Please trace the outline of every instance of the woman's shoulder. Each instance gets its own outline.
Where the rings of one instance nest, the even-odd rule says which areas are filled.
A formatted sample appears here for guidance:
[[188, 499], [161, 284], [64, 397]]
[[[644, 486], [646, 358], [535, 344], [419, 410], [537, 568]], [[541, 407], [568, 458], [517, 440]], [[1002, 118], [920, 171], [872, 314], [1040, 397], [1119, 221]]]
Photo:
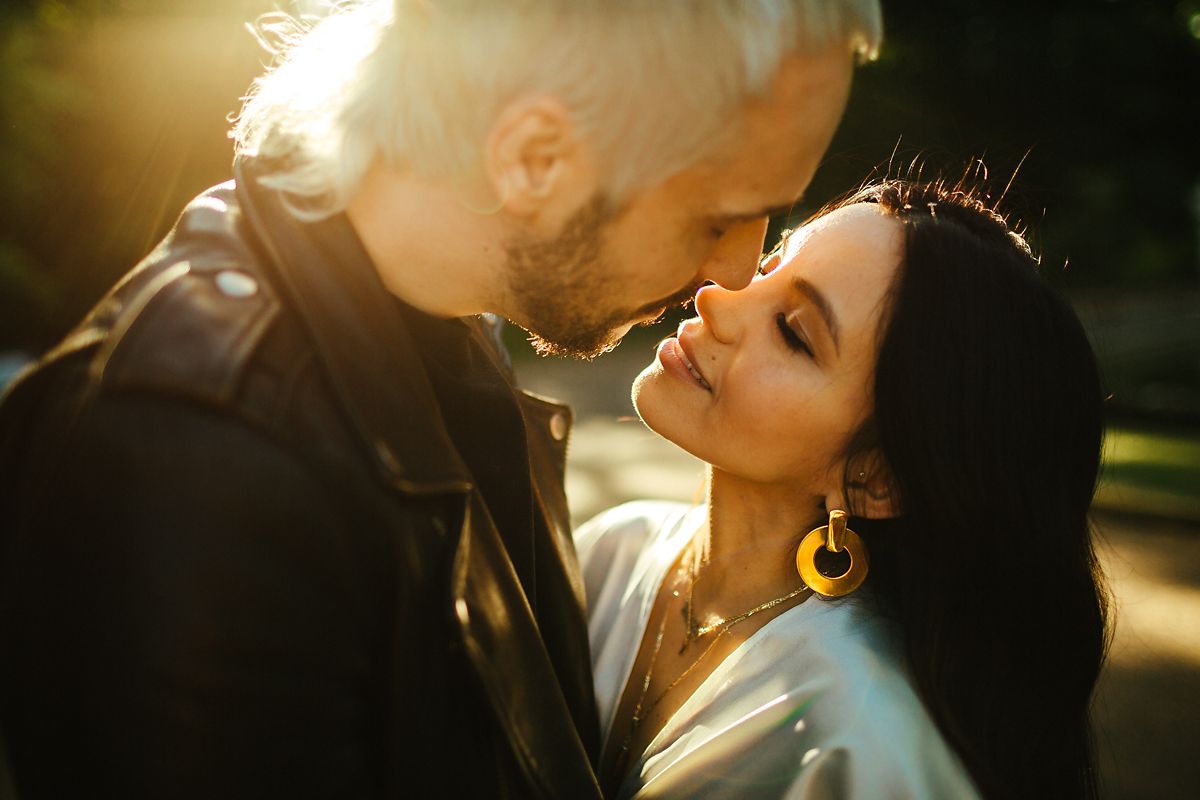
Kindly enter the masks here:
[[625, 503], [603, 512], [582, 525], [575, 532], [575, 544], [586, 592], [589, 614], [594, 620], [601, 595], [624, 594], [630, 583], [643, 582], [656, 584], [661, 577], [655, 573], [673, 559], [695, 530], [695, 514], [702, 513], [696, 506], [670, 501], [644, 500]]
[[655, 500], [641, 500], [622, 504], [600, 513], [577, 528], [574, 535], [575, 544], [581, 567], [585, 573], [605, 573], [618, 561], [633, 557], [650, 547], [681, 534], [689, 517], [698, 510], [696, 506], [679, 502]]
[[[679, 730], [667, 733], [640, 779], [670, 790], [662, 796], [744, 796], [734, 788], [769, 783], [776, 788], [760, 795], [766, 797], [977, 797], [967, 773], [926, 712], [905, 669], [899, 642], [891, 627], [873, 612], [870, 601], [864, 598], [825, 603], [813, 598], [772, 621], [721, 665], [681, 710]], [[695, 782], [704, 775], [704, 787]]]
[[646, 538], [679, 518], [697, 510], [697, 505], [665, 500], [637, 500], [621, 504], [601, 512], [576, 528], [574, 536], [578, 547], [585, 547], [599, 540], [607, 538]]
[[606, 732], [640, 642], [646, 619], [664, 574], [701, 522], [703, 509], [684, 504], [660, 501], [641, 501], [624, 504], [602, 513], [579, 528], [576, 533], [576, 545], [585, 587], [589, 632], [597, 706]]
[[814, 777], [855, 787], [854, 796], [871, 797], [890, 791], [896, 796], [973, 798], [978, 797], [966, 770], [925, 707], [908, 670], [902, 640], [895, 626], [879, 615], [870, 596], [864, 596], [830, 603], [810, 601], [807, 630], [800, 633], [814, 638], [812, 673], [796, 685], [805, 687], [804, 698], [815, 736], [799, 758], [815, 768]]

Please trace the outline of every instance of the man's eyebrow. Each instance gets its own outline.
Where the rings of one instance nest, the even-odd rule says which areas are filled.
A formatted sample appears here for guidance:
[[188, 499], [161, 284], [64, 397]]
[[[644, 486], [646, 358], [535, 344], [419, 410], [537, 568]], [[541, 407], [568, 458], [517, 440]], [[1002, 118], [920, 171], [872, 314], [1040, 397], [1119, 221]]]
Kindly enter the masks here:
[[801, 276], [797, 276], [793, 282], [794, 289], [805, 296], [816, 308], [823, 320], [835, 345], [835, 349], [840, 353], [839, 334], [839, 326], [838, 321], [826, 296], [813, 284]]

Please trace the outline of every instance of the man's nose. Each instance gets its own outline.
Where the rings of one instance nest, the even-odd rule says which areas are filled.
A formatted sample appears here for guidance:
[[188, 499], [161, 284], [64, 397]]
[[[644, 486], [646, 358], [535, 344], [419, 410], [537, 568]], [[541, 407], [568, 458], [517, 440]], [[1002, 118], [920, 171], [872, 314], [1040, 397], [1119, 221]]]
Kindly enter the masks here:
[[768, 222], [766, 216], [737, 223], [731, 226], [719, 240], [705, 268], [702, 278], [731, 290], [741, 289], [747, 286], [756, 272], [762, 254]]

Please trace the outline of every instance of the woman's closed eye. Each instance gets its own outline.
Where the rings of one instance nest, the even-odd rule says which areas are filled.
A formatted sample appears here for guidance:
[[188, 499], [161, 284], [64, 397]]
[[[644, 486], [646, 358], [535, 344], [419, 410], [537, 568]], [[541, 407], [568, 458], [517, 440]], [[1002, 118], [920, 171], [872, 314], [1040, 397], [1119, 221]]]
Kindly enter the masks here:
[[806, 353], [809, 357], [813, 357], [814, 353], [811, 347], [804, 337], [788, 322], [788, 315], [779, 312], [776, 316], [776, 323], [787, 346], [794, 351]]

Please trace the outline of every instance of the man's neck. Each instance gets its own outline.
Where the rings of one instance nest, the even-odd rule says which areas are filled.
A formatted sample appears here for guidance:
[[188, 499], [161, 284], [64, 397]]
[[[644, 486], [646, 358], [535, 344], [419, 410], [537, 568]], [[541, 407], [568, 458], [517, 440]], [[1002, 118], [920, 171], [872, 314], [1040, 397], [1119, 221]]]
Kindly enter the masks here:
[[423, 179], [377, 165], [369, 169], [345, 210], [387, 290], [413, 307], [437, 317], [461, 317], [489, 311], [503, 313], [502, 300], [507, 291], [503, 283], [503, 252], [499, 221], [493, 216], [470, 207], [470, 198], [446, 184]]

